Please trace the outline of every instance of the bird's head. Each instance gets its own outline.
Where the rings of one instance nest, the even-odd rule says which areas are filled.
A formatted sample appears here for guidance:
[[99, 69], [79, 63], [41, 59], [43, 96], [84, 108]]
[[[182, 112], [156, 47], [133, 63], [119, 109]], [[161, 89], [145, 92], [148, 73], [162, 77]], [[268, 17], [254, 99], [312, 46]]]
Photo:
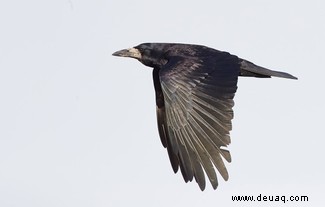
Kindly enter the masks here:
[[132, 48], [120, 50], [112, 54], [114, 56], [127, 57], [134, 58], [138, 60], [145, 65], [151, 67], [160, 67], [168, 62], [167, 55], [166, 57], [166, 52], [164, 49], [166, 45], [167, 44], [159, 43], [144, 43], [139, 45]]

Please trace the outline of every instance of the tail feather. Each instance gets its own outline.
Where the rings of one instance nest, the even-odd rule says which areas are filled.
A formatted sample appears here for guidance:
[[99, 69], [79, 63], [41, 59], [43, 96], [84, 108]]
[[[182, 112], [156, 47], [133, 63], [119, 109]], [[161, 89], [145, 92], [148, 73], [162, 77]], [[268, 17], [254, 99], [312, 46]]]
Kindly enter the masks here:
[[270, 70], [266, 68], [261, 67], [256, 65], [251, 62], [242, 59], [240, 63], [240, 75], [243, 76], [251, 76], [256, 77], [267, 78], [272, 76], [277, 77], [292, 79], [298, 79], [298, 78], [290, 74], [283, 72]]

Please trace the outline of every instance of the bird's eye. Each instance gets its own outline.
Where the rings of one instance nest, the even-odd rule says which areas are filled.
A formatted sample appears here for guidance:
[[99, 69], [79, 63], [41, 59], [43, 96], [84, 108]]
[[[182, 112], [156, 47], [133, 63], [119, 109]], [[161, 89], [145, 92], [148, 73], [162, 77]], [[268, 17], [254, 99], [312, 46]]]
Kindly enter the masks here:
[[134, 47], [139, 50], [139, 52], [143, 55], [148, 55], [151, 53], [148, 53], [148, 50], [142, 47]]

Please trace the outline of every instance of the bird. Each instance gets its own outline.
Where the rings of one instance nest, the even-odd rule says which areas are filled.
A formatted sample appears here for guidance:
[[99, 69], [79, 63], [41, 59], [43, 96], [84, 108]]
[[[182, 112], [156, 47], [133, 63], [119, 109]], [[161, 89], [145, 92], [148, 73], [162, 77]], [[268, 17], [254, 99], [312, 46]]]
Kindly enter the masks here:
[[297, 79], [297, 77], [287, 73], [268, 69], [224, 51], [220, 51], [206, 46], [201, 45], [178, 43], [143, 43], [134, 47], [117, 51], [112, 54], [114, 56], [134, 58], [146, 66], [153, 68], [153, 81], [155, 93], [157, 122], [159, 135], [162, 145], [166, 148], [173, 171], [177, 173], [179, 169], [186, 183], [195, 180], [202, 192], [206, 188], [206, 176], [215, 190], [218, 186], [217, 171], [226, 182], [229, 177], [224, 161], [231, 162], [232, 158], [227, 147], [231, 143], [230, 134], [232, 126], [234, 100], [239, 76], [263, 78], [277, 77], [291, 79]]

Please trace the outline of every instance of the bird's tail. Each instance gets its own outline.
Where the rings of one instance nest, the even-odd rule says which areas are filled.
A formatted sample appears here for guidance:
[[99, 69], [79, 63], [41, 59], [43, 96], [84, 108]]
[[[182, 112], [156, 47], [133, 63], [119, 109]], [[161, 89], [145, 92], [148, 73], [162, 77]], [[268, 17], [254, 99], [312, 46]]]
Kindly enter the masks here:
[[270, 78], [271, 76], [284, 78], [293, 79], [298, 79], [298, 78], [290, 74], [283, 72], [270, 70], [266, 68], [261, 67], [254, 64], [253, 63], [243, 59], [241, 59], [240, 64], [240, 76], [248, 76], [264, 78]]

